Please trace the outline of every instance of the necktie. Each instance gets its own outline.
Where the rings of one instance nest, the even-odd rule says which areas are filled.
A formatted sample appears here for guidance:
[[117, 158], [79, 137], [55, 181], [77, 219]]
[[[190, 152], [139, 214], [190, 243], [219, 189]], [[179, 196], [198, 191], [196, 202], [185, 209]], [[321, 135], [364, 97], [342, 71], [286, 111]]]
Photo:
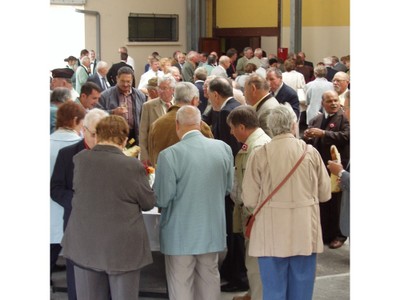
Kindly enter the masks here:
[[167, 106], [167, 112], [168, 110], [171, 106], [171, 102], [165, 102], [166, 108]]
[[102, 79], [103, 90], [106, 90], [107, 88], [107, 86], [106, 81], [104, 77], [100, 78]]

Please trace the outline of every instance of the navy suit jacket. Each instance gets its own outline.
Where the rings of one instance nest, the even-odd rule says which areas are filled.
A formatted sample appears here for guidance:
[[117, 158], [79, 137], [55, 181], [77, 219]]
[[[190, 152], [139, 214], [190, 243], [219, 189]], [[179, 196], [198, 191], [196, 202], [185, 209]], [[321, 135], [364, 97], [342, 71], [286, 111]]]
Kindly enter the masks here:
[[77, 143], [71, 145], [63, 148], [59, 151], [51, 178], [50, 187], [51, 198], [60, 205], [64, 208], [64, 222], [63, 227], [65, 231], [69, 217], [71, 213], [72, 208], [73, 188], [73, 174], [74, 168], [73, 159], [74, 155], [85, 149], [84, 140], [83, 139]]
[[299, 105], [299, 101], [297, 93], [294, 89], [287, 85], [288, 84], [283, 83], [283, 86], [275, 96], [279, 103], [283, 103], [287, 102], [291, 105], [293, 109], [296, 114], [297, 118], [299, 118], [300, 112]]
[[[106, 75], [107, 79], [111, 86], [115, 86], [117, 82], [117, 77], [118, 71], [120, 68], [125, 66], [130, 68], [133, 70], [132, 66], [129, 65], [125, 62], [121, 61], [121, 62], [113, 64]], [[132, 88], [133, 87], [135, 87], [135, 76], [133, 76]]]
[[98, 85], [103, 92], [104, 90], [104, 89], [101, 82], [100, 78], [97, 72], [93, 75], [90, 75], [87, 80], [87, 81], [92, 82]]
[[204, 85], [204, 81], [197, 81], [194, 83], [197, 88], [198, 88], [199, 92], [199, 99], [201, 103], [199, 104], [198, 109], [200, 110], [201, 114], [203, 114], [208, 104], [208, 100], [204, 95], [204, 91], [203, 87]]
[[231, 98], [222, 109], [218, 112], [213, 111], [212, 116], [212, 132], [215, 138], [223, 141], [231, 147], [234, 158], [237, 153], [241, 148], [241, 144], [236, 139], [230, 132], [230, 127], [226, 121], [229, 114], [234, 108], [241, 105], [235, 98]]

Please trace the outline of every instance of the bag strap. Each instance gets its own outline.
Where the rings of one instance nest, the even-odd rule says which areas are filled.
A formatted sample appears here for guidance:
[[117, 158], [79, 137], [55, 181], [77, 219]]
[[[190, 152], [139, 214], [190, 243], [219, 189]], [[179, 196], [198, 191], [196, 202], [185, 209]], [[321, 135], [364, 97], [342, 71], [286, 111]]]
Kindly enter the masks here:
[[252, 218], [255, 218], [256, 215], [261, 209], [273, 196], [286, 182], [291, 176], [293, 174], [304, 158], [308, 150], [310, 145], [306, 145], [305, 149], [301, 157], [300, 158], [291, 170], [282, 181], [270, 194], [263, 202], [254, 213], [253, 212]]

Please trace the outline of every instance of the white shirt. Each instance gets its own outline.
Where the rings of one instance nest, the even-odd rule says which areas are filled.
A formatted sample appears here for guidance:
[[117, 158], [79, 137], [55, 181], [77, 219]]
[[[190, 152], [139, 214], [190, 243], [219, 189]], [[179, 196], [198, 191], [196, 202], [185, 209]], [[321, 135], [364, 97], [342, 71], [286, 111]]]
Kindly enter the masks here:
[[164, 75], [163, 71], [157, 71], [157, 75], [152, 69], [149, 69], [148, 71], [143, 74], [142, 75], [140, 79], [139, 86], [138, 84], [138, 89], [146, 88], [148, 83], [148, 80], [154, 77], [159, 77], [159, 78], [163, 76]]
[[128, 55], [127, 62], [125, 62], [133, 68], [133, 70], [135, 70], [135, 63], [133, 58], [129, 56]]

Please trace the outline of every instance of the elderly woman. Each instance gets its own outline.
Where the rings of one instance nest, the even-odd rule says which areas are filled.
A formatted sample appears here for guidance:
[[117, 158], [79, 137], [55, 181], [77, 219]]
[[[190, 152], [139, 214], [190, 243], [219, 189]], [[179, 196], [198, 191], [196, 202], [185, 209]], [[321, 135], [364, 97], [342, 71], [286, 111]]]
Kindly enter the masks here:
[[265, 205], [260, 210], [256, 217], [250, 237], [249, 250], [249, 256], [258, 257], [258, 261], [263, 285], [263, 299], [312, 299], [313, 290], [316, 267], [316, 253], [323, 253], [323, 245], [320, 221], [319, 202], [324, 202], [330, 200], [330, 179], [322, 160], [317, 150], [311, 147], [307, 148], [305, 143], [294, 136], [297, 129], [296, 115], [290, 107], [285, 105], [280, 105], [271, 111], [267, 121], [273, 135], [272, 141], [255, 150], [247, 163], [242, 186], [243, 190], [242, 197], [246, 207], [258, 209], [271, 192], [280, 184], [304, 154], [304, 158], [289, 178]]
[[74, 166], [73, 188], [75, 192], [72, 202], [72, 210], [62, 243], [65, 257], [73, 261], [75, 265], [75, 278], [77, 295], [77, 299], [94, 300], [109, 299], [109, 293], [112, 299], [138, 299], [140, 270], [145, 266], [153, 262], [151, 252], [142, 212], [153, 208], [155, 203], [155, 196], [149, 185], [145, 169], [140, 161], [132, 157], [125, 156], [122, 151], [126, 144], [129, 131], [129, 127], [123, 117], [112, 115], [102, 119], [96, 127], [97, 143], [90, 151], [84, 150], [73, 156]]
[[[83, 124], [83, 120], [86, 112], [82, 106], [71, 101], [69, 101], [59, 106], [56, 115], [56, 129], [50, 136], [50, 177], [52, 174], [57, 156], [60, 149], [75, 143], [81, 140], [80, 132], [81, 132]], [[61, 206], [50, 198], [50, 272], [54, 271], [56, 266], [56, 262], [61, 249], [60, 243], [63, 235], [63, 216], [64, 210], [62, 206]]]

